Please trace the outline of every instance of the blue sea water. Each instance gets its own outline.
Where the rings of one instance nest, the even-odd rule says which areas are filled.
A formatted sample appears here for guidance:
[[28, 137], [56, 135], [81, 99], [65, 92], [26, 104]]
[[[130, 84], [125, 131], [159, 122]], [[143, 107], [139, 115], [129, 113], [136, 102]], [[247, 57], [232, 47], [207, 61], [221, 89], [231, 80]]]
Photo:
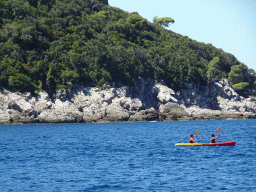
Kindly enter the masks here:
[[[198, 121], [164, 122], [122, 123], [80, 124], [45, 124], [23, 125], [0, 125], [0, 191], [45, 191], [55, 192], [76, 191], [114, 191], [189, 191], [193, 190], [200, 191], [256, 191], [256, 120], [221, 120], [217, 121]], [[198, 142], [209, 142], [212, 133], [217, 135], [219, 126], [221, 129], [219, 142], [236, 141], [236, 146], [212, 147], [205, 146], [197, 147], [175, 147], [176, 143], [188, 142], [191, 134], [196, 135], [196, 130], [201, 133], [197, 136]]]

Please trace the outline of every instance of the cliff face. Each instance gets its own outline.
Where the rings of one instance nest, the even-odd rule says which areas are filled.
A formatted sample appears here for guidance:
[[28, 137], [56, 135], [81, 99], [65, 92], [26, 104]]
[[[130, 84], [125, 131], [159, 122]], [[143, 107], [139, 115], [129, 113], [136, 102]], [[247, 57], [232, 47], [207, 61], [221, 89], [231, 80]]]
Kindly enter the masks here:
[[165, 85], [159, 84], [153, 79], [145, 79], [139, 78], [133, 87], [112, 84], [112, 85], [106, 85], [101, 89], [94, 87], [83, 87], [75, 85], [70, 85], [69, 91], [57, 90], [56, 94], [50, 97], [45, 91], [40, 91], [38, 96], [34, 97], [27, 93], [12, 92], [5, 90], [0, 91], [0, 123], [62, 123], [91, 122], [144, 121], [157, 121], [217, 119], [238, 118], [256, 118], [256, 101], [250, 97], [246, 99], [238, 95], [232, 88], [226, 79], [223, 79], [211, 86], [206, 86], [200, 89], [191, 84], [187, 84], [188, 89], [176, 92]]

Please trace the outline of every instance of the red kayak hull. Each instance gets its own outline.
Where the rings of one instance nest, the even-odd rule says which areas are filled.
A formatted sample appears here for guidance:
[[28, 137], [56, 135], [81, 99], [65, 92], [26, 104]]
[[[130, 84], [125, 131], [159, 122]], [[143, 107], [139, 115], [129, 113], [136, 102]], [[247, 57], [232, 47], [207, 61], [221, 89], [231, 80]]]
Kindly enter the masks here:
[[214, 143], [178, 143], [174, 145], [176, 146], [235, 146], [236, 142], [237, 141], [230, 141], [232, 142], [228, 142]]
[[232, 141], [230, 142], [213, 143], [203, 143], [203, 146], [235, 146], [236, 142], [237, 141]]

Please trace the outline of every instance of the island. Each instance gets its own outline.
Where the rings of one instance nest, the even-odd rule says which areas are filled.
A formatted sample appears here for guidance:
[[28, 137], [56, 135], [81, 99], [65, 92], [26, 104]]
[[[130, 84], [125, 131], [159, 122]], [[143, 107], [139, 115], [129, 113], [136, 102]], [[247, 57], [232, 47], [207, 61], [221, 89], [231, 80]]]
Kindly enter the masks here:
[[256, 94], [255, 71], [237, 60], [235, 56], [209, 44], [201, 43], [164, 28], [176, 22], [171, 17], [159, 18], [155, 16], [151, 22], [141, 16], [136, 12], [128, 12], [109, 5], [107, 0], [66, 0], [52, 1], [36, 0], [32, 1], [20, 0], [15, 0], [0, 1], [0, 124], [19, 123], [78, 123], [111, 122], [167, 121], [256, 118], [255, 110], [256, 106], [255, 98]]

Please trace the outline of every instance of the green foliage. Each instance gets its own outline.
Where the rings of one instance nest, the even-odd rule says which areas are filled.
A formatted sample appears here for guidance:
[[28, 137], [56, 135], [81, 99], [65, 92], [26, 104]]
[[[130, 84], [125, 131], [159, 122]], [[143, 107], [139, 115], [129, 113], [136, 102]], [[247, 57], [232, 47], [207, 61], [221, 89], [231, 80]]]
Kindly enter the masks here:
[[132, 14], [125, 20], [129, 23], [132, 24], [137, 24], [135, 23], [139, 22], [144, 19], [144, 18], [137, 14]]
[[240, 90], [244, 89], [249, 86], [249, 83], [247, 82], [239, 82], [241, 83], [233, 84], [232, 87], [236, 90]]
[[26, 75], [17, 73], [15, 76], [9, 76], [8, 83], [9, 83], [9, 87], [14, 91], [19, 90], [23, 92], [28, 91], [34, 92], [37, 88], [38, 90], [38, 86], [27, 76]]
[[232, 84], [237, 84], [243, 80], [243, 72], [248, 68], [243, 64], [239, 64], [241, 65], [235, 65], [231, 67], [231, 70], [229, 74], [228, 75], [228, 79], [231, 83]]
[[58, 84], [57, 87], [57, 89], [62, 90], [68, 90], [68, 86], [66, 85], [62, 85]]
[[222, 71], [220, 65], [222, 63], [218, 62], [220, 61], [220, 58], [219, 57], [215, 57], [209, 62], [208, 66], [207, 75], [209, 83], [211, 81], [219, 80], [221, 78], [226, 78], [226, 74]]
[[51, 87], [56, 87], [57, 85], [62, 83], [61, 78], [61, 68], [62, 68], [60, 64], [55, 64], [57, 65], [50, 65], [49, 70], [47, 74], [47, 76], [46, 83]]
[[76, 72], [69, 69], [68, 69], [64, 71], [63, 70], [61, 74], [62, 82], [71, 82], [73, 83], [78, 81], [79, 76]]
[[250, 96], [256, 97], [256, 90], [254, 88], [252, 91], [252, 95]]
[[[249, 86], [255, 87], [254, 82], [249, 78], [245, 79], [243, 76], [248, 69], [238, 62], [234, 56], [214, 47], [210, 44], [201, 43], [163, 28], [174, 22], [173, 18], [167, 17], [160, 18], [154, 17], [152, 24], [136, 12], [129, 13], [115, 7], [108, 6], [104, 0], [61, 0], [57, 1], [35, 0], [1, 0], [0, 5], [0, 86], [14, 90], [29, 91], [34, 95], [38, 89], [50, 90], [61, 89], [67, 89], [69, 83], [94, 86], [100, 86], [114, 82], [121, 82], [126, 85], [133, 85], [137, 77], [152, 78], [163, 80], [172, 88], [182, 88], [184, 82], [193, 83], [198, 86], [205, 85], [222, 77], [229, 78], [233, 84], [250, 81]], [[250, 74], [255, 71], [249, 70]]]
[[219, 57], [215, 57], [209, 62], [208, 66], [209, 70], [210, 68], [214, 68], [215, 66], [219, 61], [220, 60]]
[[154, 16], [156, 17], [153, 17], [153, 23], [158, 24], [165, 27], [169, 27], [170, 22], [171, 23], [174, 23], [175, 21], [170, 17], [164, 17], [158, 18], [158, 16]]

